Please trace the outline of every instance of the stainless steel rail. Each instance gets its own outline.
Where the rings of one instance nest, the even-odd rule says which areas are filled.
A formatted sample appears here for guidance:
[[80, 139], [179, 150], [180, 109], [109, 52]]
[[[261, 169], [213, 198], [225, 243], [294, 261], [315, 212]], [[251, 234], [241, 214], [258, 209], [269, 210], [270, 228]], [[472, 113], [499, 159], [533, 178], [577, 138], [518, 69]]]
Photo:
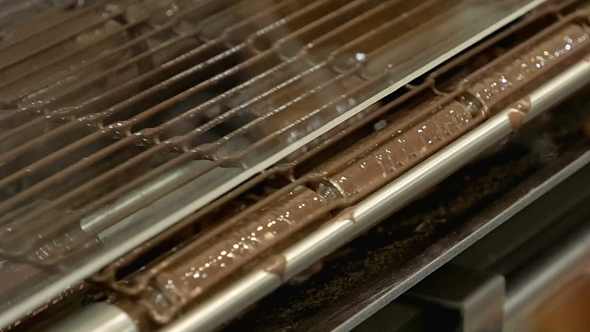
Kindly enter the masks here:
[[[318, 259], [328, 254], [400, 208], [411, 199], [449, 175], [484, 150], [502, 139], [522, 125], [554, 106], [572, 93], [590, 82], [590, 62], [585, 60], [576, 64], [555, 78], [547, 82], [528, 96], [527, 100], [531, 106], [526, 113], [514, 107], [509, 107], [466, 135], [351, 209], [346, 211], [298, 243], [287, 249], [274, 259], [278, 262], [284, 262], [283, 266], [270, 269], [264, 265], [244, 277], [187, 313], [177, 321], [162, 330], [168, 332], [212, 331], [221, 323], [237, 315], [249, 306], [279, 287], [284, 281], [300, 273]], [[281, 273], [275, 273], [280, 269]]]

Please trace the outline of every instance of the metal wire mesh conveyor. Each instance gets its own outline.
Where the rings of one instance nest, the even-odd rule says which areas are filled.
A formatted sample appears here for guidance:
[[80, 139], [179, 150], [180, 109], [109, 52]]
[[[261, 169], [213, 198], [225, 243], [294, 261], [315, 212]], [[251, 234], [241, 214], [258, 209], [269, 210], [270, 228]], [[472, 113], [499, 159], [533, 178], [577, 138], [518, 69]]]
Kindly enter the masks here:
[[170, 331], [213, 330], [398, 209], [537, 116], [552, 108], [590, 81], [590, 1], [357, 0], [122, 0], [114, 1], [29, 0], [0, 0], [0, 281], [0, 325], [13, 330], [43, 312], [78, 297], [95, 303], [57, 330], [118, 321], [115, 331], [150, 331], [164, 328]]

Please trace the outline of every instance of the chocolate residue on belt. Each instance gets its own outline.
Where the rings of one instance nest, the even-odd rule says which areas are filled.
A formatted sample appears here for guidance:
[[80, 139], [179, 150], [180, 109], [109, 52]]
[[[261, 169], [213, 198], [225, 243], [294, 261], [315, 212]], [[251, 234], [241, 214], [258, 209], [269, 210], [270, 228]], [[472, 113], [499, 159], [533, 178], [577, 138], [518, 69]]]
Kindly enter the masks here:
[[331, 219], [331, 222], [349, 222], [356, 223], [356, 219], [354, 215], [354, 213], [356, 210], [354, 206], [353, 206], [346, 208], [339, 213]]
[[512, 111], [507, 114], [511, 126], [514, 131], [517, 131], [521, 127], [524, 120], [523, 114], [520, 112], [516, 111]]
[[512, 60], [508, 63], [500, 64], [499, 68], [493, 72], [486, 75], [477, 83], [467, 90], [477, 98], [489, 109], [493, 109], [498, 105], [525, 85], [533, 80], [538, 78], [544, 73], [555, 63], [560, 62], [574, 54], [588, 44], [590, 37], [584, 28], [575, 24], [570, 24], [556, 32], [538, 44], [525, 52], [517, 58]]
[[[143, 1], [133, 3], [121, 0], [114, 4], [102, 4], [98, 2], [81, 9], [69, 8], [56, 14], [64, 17], [48, 29], [40, 29], [22, 42], [7, 46], [6, 52], [16, 54], [13, 58], [20, 57], [22, 60], [4, 68], [2, 73], [6, 86], [0, 89], [2, 98], [9, 100], [22, 100], [22, 107], [39, 107], [39, 103], [51, 102], [51, 109], [74, 107], [95, 97], [104, 95], [114, 89], [128, 83], [125, 87], [132, 90], [122, 92], [111, 103], [127, 98], [125, 96], [139, 93], [140, 86], [129, 86], [130, 82], [145, 72], [158, 68], [164, 64], [185, 54], [201, 45], [196, 30], [182, 35], [174, 30], [173, 20], [190, 21], [195, 28], [199, 21], [189, 9], [197, 5], [191, 1]], [[98, 109], [112, 106], [105, 101]], [[146, 57], [145, 52], [153, 52]]]
[[[356, 196], [365, 197], [398, 176], [412, 165], [425, 157], [468, 130], [478, 121], [464, 105], [455, 100], [437, 109], [432, 116], [396, 135], [384, 143], [372, 149], [368, 153], [349, 164], [345, 168], [330, 176], [331, 182], [337, 186], [349, 197]], [[376, 141], [383, 135], [391, 135], [388, 131], [374, 133], [373, 137]]]
[[528, 113], [530, 110], [532, 106], [531, 104], [531, 100], [529, 96], [522, 98], [518, 101], [511, 105], [510, 108], [517, 110], [524, 113]]
[[280, 277], [284, 282], [286, 275], [286, 270], [287, 260], [283, 255], [279, 254], [275, 254], [265, 260], [261, 267], [262, 270], [269, 273], [274, 274]]

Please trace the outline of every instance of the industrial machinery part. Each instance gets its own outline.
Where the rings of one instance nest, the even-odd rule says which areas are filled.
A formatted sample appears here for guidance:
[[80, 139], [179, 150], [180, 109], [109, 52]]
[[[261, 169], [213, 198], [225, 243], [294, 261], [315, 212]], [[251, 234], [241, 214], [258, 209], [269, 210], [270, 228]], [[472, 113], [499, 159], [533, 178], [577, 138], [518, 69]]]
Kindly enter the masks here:
[[[9, 281], [0, 286], [0, 326], [17, 330], [48, 319], [61, 305], [77, 312], [50, 324], [57, 330], [163, 331], [209, 331], [221, 328], [286, 283], [304, 283], [327, 262], [344, 253], [339, 249], [414, 201], [427, 198], [441, 181], [474, 162], [489, 161], [512, 149], [515, 140], [531, 152], [515, 170], [524, 173], [567, 158], [556, 152], [563, 144], [571, 154], [582, 150], [587, 108], [561, 113], [554, 109], [590, 82], [590, 2], [583, 0], [422, 1], [380, 0], [150, 0], [86, 1], [0, 0], [0, 276]], [[460, 251], [454, 249], [433, 259], [430, 265], [359, 310], [355, 320], [340, 320], [337, 328], [347, 329], [367, 317]], [[444, 302], [450, 308], [460, 308], [466, 327], [484, 324], [469, 309], [478, 297], [467, 297]], [[398, 236], [431, 232], [437, 222], [430, 220], [393, 231]], [[502, 288], [497, 278], [483, 278], [473, 289]]]

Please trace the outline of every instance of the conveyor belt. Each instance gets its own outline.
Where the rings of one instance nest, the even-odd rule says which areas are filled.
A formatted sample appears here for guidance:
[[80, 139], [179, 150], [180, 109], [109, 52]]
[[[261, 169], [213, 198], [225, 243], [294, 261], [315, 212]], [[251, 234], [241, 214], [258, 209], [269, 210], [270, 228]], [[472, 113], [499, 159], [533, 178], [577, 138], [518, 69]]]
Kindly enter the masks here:
[[[115, 5], [101, 1], [30, 2], [2, 1], [6, 8], [0, 45], [0, 225], [0, 253], [4, 270], [24, 271], [7, 293], [0, 293], [0, 325], [5, 325], [123, 255], [93, 278], [124, 297], [140, 297], [153, 324], [168, 324], [181, 309], [267, 253], [271, 247], [284, 247], [296, 239], [299, 231], [310, 231], [333, 214], [363, 199], [588, 54], [587, 12], [563, 5], [546, 8], [507, 29], [425, 77], [418, 77], [531, 10], [544, 1], [514, 1], [482, 2], [425, 0], [414, 2], [394, 1], [188, 1], [125, 1]], [[331, 161], [301, 176], [297, 167], [307, 165], [346, 135], [375, 124], [387, 127]], [[230, 252], [234, 257], [223, 262], [214, 255]], [[358, 181], [358, 171], [379, 176]], [[252, 190], [266, 186], [272, 190], [252, 196]], [[232, 247], [243, 237], [252, 237], [233, 252]], [[486, 65], [472, 67], [463, 65], [477, 59]], [[270, 220], [276, 220], [268, 230], [257, 229]], [[154, 294], [167, 300], [152, 303]], [[509, 47], [497, 47], [499, 41], [507, 42]], [[523, 112], [527, 106], [524, 99], [519, 106]], [[280, 165], [255, 175], [280, 161]], [[529, 28], [544, 29], [538, 35]], [[281, 211], [293, 214], [286, 219]], [[246, 184], [226, 194], [250, 178]], [[262, 233], [249, 236], [254, 229]]]

